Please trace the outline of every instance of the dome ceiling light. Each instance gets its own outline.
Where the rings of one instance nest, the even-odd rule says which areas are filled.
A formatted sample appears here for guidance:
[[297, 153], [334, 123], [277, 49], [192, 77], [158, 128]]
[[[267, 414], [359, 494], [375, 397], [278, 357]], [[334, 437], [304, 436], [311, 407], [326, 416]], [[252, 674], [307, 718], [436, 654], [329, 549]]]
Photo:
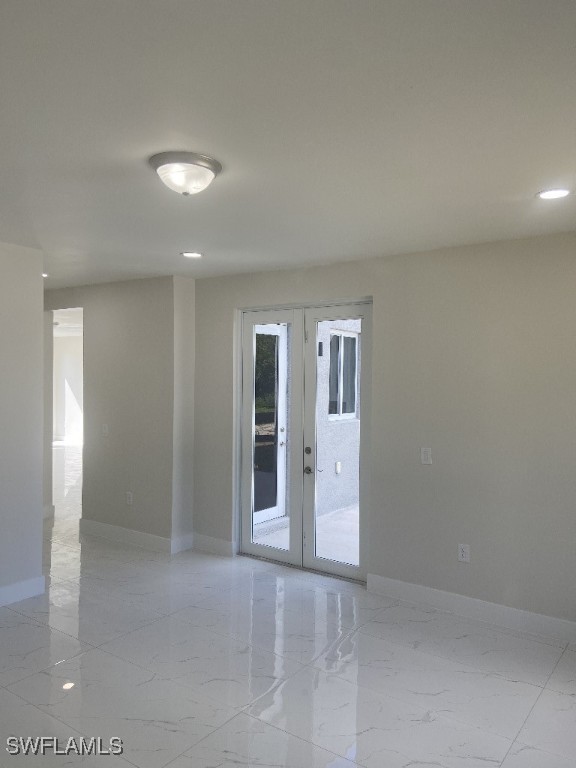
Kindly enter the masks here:
[[222, 170], [221, 164], [216, 160], [205, 155], [192, 152], [170, 151], [157, 154], [150, 157], [148, 162], [157, 173], [164, 184], [170, 189], [184, 196], [196, 194], [206, 189], [213, 180]]
[[570, 190], [566, 189], [551, 189], [538, 192], [537, 195], [539, 198], [547, 200], [564, 198], [570, 194]]

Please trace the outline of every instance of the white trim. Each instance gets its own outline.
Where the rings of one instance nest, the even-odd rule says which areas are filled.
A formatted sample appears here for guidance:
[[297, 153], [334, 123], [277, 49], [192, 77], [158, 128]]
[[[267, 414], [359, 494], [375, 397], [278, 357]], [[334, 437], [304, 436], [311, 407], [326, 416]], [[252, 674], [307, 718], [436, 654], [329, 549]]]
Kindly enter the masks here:
[[317, 309], [341, 307], [342, 306], [366, 304], [373, 305], [373, 296], [366, 296], [366, 297], [346, 299], [331, 300], [321, 300], [317, 302], [291, 303], [284, 303], [272, 305], [254, 306], [248, 306], [240, 307], [238, 311], [241, 313], [248, 312], [263, 312], [281, 310], [309, 309], [312, 308]]
[[289, 532], [290, 542], [288, 549], [273, 548], [252, 541], [253, 477], [254, 419], [254, 384], [255, 326], [286, 324], [291, 326], [291, 341], [289, 354], [293, 401], [289, 413], [287, 449], [291, 465], [300, 464], [302, 459], [302, 444], [289, 436], [301, 435], [302, 424], [300, 408], [301, 398], [295, 393], [302, 388], [302, 361], [301, 346], [303, 342], [302, 313], [291, 310], [269, 310], [256, 313], [244, 312], [242, 316], [242, 344], [240, 352], [242, 371], [240, 399], [240, 420], [239, 424], [241, 443], [240, 463], [241, 481], [241, 529], [240, 548], [244, 553], [266, 558], [272, 556], [274, 560], [297, 565], [301, 564], [302, 537], [301, 528], [301, 492], [302, 478], [296, 478], [294, 471], [286, 480], [290, 484], [289, 501], [288, 517], [290, 524]]
[[173, 538], [171, 541], [171, 554], [176, 554], [180, 552], [189, 550], [193, 549], [194, 541], [194, 536], [191, 532], [182, 536]]
[[235, 339], [233, 355], [234, 377], [233, 406], [233, 467], [232, 490], [233, 538], [235, 552], [239, 552], [241, 548], [242, 522], [241, 518], [242, 480], [242, 432], [243, 360], [242, 354], [243, 340], [243, 314], [241, 310], [236, 309], [234, 317], [234, 333]]
[[46, 587], [44, 575], [0, 587], [0, 606], [4, 606], [24, 600], [33, 597], [44, 594]]
[[155, 551], [170, 553], [172, 552], [172, 541], [168, 538], [162, 537], [131, 529], [129, 529], [84, 518], [80, 518], [80, 533], [86, 534]]
[[[299, 304], [287, 307], [244, 309], [236, 312], [241, 329], [237, 336], [238, 373], [236, 398], [237, 408], [234, 421], [240, 449], [235, 462], [239, 492], [234, 496], [241, 501], [234, 508], [240, 523], [240, 538], [239, 551], [251, 555], [344, 577], [363, 581], [366, 574], [366, 555], [369, 538], [367, 506], [366, 502], [369, 497], [369, 471], [365, 465], [360, 472], [360, 563], [358, 567], [313, 557], [305, 558], [304, 540], [313, 541], [314, 531], [303, 531], [307, 518], [304, 501], [304, 474], [295, 469], [302, 466], [302, 451], [306, 434], [304, 430], [304, 407], [312, 401], [305, 397], [304, 371], [307, 367], [309, 380], [315, 380], [316, 355], [309, 350], [316, 349], [316, 344], [308, 344], [308, 320], [331, 320], [358, 318], [364, 320], [361, 333], [352, 330], [342, 334], [358, 339], [362, 336], [362, 393], [358, 393], [358, 377], [356, 381], [356, 401], [360, 400], [364, 408], [361, 436], [360, 457], [368, 456], [370, 443], [370, 365], [372, 300], [368, 298], [349, 302], [343, 300], [314, 304]], [[254, 327], [281, 323], [292, 324], [291, 345], [289, 352], [291, 364], [291, 396], [289, 440], [288, 449], [290, 456], [289, 497], [290, 547], [285, 550], [261, 545], [252, 541], [253, 501], [252, 459], [253, 451], [253, 389]], [[358, 409], [355, 414], [346, 414], [346, 420], [358, 420]], [[315, 426], [315, 402], [312, 422]], [[356, 349], [358, 361], [359, 350], [357, 341]], [[315, 439], [306, 444], [315, 444]]]
[[53, 518], [55, 513], [55, 506], [53, 505], [44, 505], [43, 510], [43, 517], [44, 519]]
[[218, 555], [231, 557], [236, 554], [236, 547], [234, 542], [201, 534], [195, 533], [194, 536], [194, 550]]
[[[253, 511], [253, 525], [273, 519], [286, 516], [287, 445], [288, 441], [287, 425], [288, 419], [287, 392], [285, 387], [280, 384], [288, 380], [288, 367], [287, 363], [288, 349], [288, 341], [287, 324], [268, 324], [264, 325], [253, 325], [254, 335], [263, 335], [274, 336], [278, 338], [277, 375], [278, 387], [276, 405], [277, 434], [276, 443], [276, 478], [277, 482], [276, 497], [276, 505], [258, 512]], [[256, 365], [256, 352], [253, 358], [252, 365]], [[253, 417], [255, 430], [256, 425], [254, 412]], [[253, 441], [253, 451], [255, 451], [255, 445]], [[255, 400], [252, 404], [255, 410]]]
[[195, 539], [194, 535], [190, 533], [171, 539], [113, 525], [87, 519], [80, 518], [80, 532], [86, 534], [154, 551], [165, 552], [169, 554], [176, 554], [180, 552], [193, 549]]
[[412, 603], [418, 603], [467, 618], [474, 619], [512, 630], [539, 636], [543, 639], [549, 638], [562, 644], [576, 643], [576, 622], [518, 609], [424, 586], [392, 579], [373, 574], [368, 574], [367, 591]]
[[[314, 551], [316, 520], [316, 471], [304, 481], [303, 521], [305, 540], [303, 552], [303, 567], [358, 581], [366, 579], [367, 565], [370, 485], [369, 470], [370, 461], [371, 387], [371, 340], [372, 306], [370, 302], [364, 303], [356, 302], [336, 307], [311, 307], [305, 310], [305, 326], [310, 336], [305, 348], [305, 387], [304, 408], [304, 445], [317, 446], [317, 413], [316, 409], [317, 391], [317, 328], [319, 322], [358, 319], [362, 321], [361, 330], [347, 333], [357, 339], [356, 353], [360, 366], [360, 380], [356, 369], [356, 400], [357, 408], [355, 416], [360, 415], [359, 492], [359, 565], [355, 566], [317, 557]], [[337, 329], [336, 336], [344, 333]]]

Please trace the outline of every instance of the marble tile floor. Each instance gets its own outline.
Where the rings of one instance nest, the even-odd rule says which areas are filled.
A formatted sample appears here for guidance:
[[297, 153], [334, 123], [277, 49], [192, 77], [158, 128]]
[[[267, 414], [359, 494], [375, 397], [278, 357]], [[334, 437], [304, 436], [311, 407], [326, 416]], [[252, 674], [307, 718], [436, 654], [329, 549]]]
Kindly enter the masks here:
[[[48, 594], [0, 608], [0, 768], [15, 766], [137, 768], [421, 768], [574, 768], [576, 764], [576, 651], [546, 640], [371, 594], [356, 584], [242, 557], [228, 559], [192, 552], [169, 556], [79, 535], [69, 518], [58, 518], [45, 534], [45, 570], [49, 584]], [[53, 735], [65, 740], [78, 735], [122, 738], [123, 757], [8, 756], [4, 748], [6, 737]]]
[[52, 456], [53, 502], [57, 510], [58, 518], [65, 518], [78, 519], [81, 514], [82, 476], [82, 445], [59, 442], [54, 442], [52, 450]]

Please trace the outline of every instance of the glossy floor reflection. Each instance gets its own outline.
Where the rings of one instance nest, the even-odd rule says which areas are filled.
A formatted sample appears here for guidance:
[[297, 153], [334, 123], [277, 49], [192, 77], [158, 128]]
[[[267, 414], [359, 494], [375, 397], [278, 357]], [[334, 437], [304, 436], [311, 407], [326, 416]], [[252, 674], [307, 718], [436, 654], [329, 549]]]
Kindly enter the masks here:
[[69, 443], [60, 441], [53, 443], [52, 453], [53, 479], [53, 501], [58, 519], [67, 518], [77, 520], [81, 515], [82, 477], [82, 455], [83, 449], [81, 444]]
[[406, 768], [410, 766], [439, 766], [443, 768], [574, 768], [576, 750], [576, 652], [547, 641], [366, 593], [359, 585], [246, 558], [229, 559], [190, 552], [171, 557], [94, 538], [80, 540], [72, 519], [59, 516], [45, 536], [45, 570], [50, 583], [48, 594], [0, 609], [0, 740], [12, 735], [98, 736], [123, 738], [124, 757], [0, 757], [0, 766], [137, 766], [141, 768], [257, 768]]

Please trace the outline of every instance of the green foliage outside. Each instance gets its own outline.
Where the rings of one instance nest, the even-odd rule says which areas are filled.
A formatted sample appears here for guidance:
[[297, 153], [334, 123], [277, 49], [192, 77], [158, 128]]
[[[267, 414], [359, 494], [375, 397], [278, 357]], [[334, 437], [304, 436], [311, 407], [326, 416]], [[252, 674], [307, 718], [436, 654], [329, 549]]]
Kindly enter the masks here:
[[256, 334], [255, 386], [255, 412], [271, 410], [275, 410], [276, 400], [277, 344], [278, 340], [277, 336], [261, 334]]

